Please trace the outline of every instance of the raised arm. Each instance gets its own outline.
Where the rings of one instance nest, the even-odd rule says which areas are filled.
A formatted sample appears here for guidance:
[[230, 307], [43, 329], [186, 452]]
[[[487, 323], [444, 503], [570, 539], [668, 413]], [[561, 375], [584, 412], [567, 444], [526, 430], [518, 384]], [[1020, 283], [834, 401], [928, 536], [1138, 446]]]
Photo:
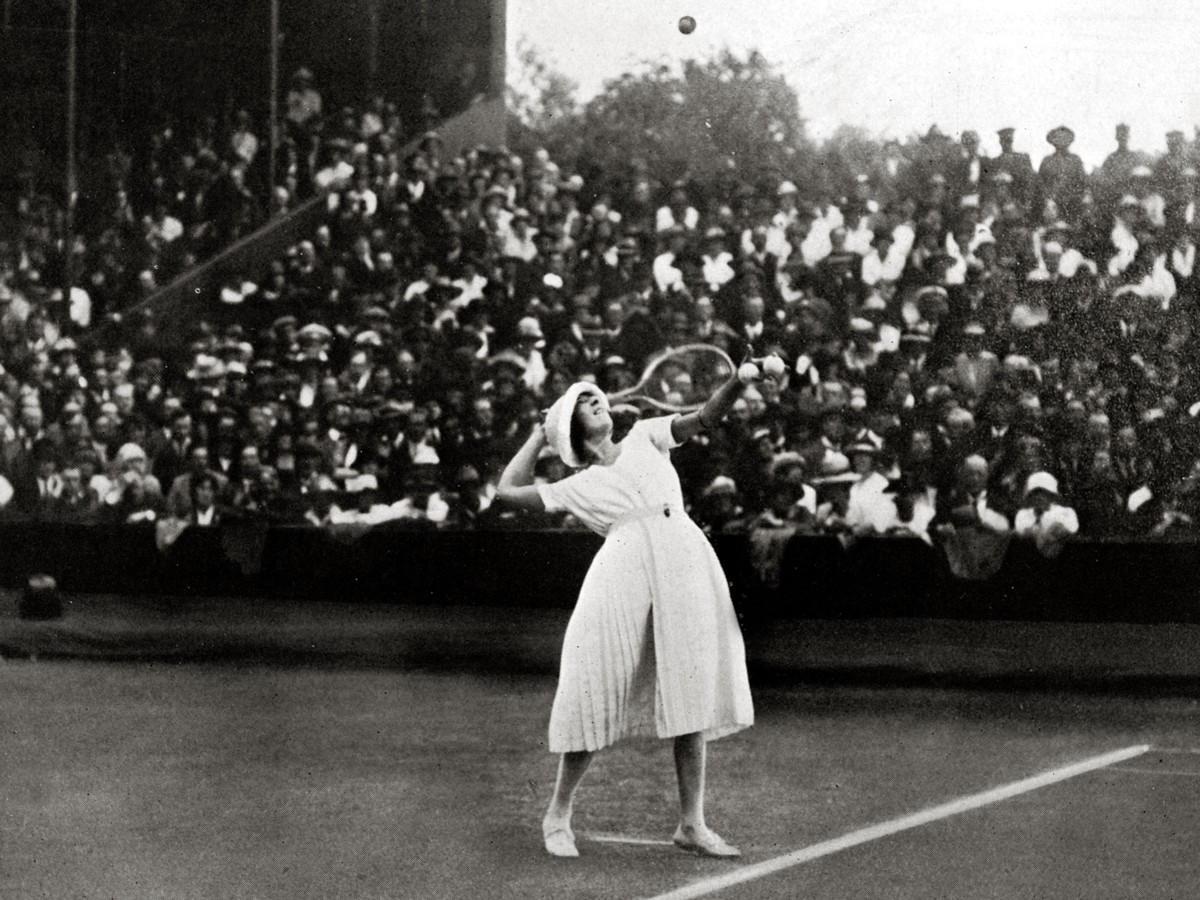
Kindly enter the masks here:
[[762, 360], [747, 357], [746, 361], [755, 363], [758, 375], [743, 381], [736, 370], [728, 381], [715, 391], [701, 409], [695, 412], [682, 415], [673, 420], [671, 427], [673, 437], [678, 443], [683, 443], [705, 430], [710, 430], [720, 423], [748, 384], [762, 380]]
[[496, 499], [514, 507], [531, 511], [544, 511], [544, 504], [536, 487], [532, 485], [536, 463], [540, 453], [547, 443], [543, 426], [540, 422], [535, 424], [528, 438], [505, 468], [498, 482]]

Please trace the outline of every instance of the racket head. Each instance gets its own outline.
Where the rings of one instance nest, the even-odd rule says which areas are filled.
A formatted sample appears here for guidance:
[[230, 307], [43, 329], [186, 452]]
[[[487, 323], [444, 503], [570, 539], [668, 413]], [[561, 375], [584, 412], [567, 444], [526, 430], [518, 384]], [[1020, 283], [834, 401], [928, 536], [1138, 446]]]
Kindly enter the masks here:
[[736, 367], [729, 355], [715, 345], [698, 343], [685, 345], [667, 350], [653, 357], [647, 364], [640, 379], [635, 386], [610, 395], [610, 401], [644, 405], [666, 412], [690, 412], [700, 409], [710, 396], [735, 373]]

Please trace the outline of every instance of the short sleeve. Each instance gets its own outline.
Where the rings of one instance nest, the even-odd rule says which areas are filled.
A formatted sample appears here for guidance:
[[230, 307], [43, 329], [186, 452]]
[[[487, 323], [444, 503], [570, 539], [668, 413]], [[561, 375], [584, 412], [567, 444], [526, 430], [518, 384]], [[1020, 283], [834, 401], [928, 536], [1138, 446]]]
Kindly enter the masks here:
[[666, 416], [660, 416], [640, 421], [634, 426], [642, 431], [654, 447], [664, 454], [680, 445], [672, 433], [672, 423], [678, 418], [678, 414]]
[[586, 524], [596, 517], [594, 511], [597, 500], [597, 484], [594, 470], [589, 468], [554, 483], [537, 484], [537, 489], [547, 512], [568, 512]]

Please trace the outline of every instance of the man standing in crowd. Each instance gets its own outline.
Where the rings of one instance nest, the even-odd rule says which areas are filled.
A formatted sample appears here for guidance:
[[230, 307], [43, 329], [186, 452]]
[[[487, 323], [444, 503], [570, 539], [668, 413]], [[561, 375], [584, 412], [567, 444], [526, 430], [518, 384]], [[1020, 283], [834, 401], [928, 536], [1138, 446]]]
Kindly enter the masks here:
[[1041, 202], [1054, 201], [1061, 215], [1069, 222], [1077, 221], [1082, 210], [1082, 200], [1086, 185], [1086, 175], [1081, 158], [1069, 150], [1075, 139], [1074, 131], [1065, 126], [1059, 126], [1048, 133], [1046, 139], [1054, 148], [1054, 152], [1043, 160], [1038, 172], [1039, 187]]

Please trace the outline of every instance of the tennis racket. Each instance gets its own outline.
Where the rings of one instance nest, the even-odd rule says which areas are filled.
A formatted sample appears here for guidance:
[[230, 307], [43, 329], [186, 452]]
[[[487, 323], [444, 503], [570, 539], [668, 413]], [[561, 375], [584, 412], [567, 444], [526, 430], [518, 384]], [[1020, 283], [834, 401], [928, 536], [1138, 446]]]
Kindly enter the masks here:
[[718, 347], [707, 344], [689, 344], [665, 351], [654, 357], [648, 362], [640, 379], [634, 386], [609, 395], [610, 402], [636, 404], [641, 403], [666, 412], [690, 412], [700, 409], [712, 394], [734, 374], [736, 366], [728, 355]]

